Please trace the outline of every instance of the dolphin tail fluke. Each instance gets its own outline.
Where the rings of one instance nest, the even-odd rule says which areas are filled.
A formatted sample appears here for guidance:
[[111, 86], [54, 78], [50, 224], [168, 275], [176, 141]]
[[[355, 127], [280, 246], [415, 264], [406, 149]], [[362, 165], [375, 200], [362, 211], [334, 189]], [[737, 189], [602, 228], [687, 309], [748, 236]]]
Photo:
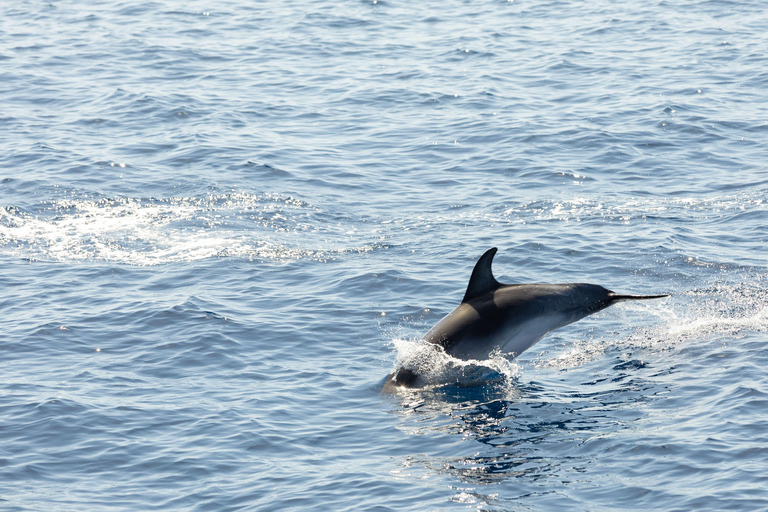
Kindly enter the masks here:
[[609, 296], [609, 300], [613, 303], [622, 301], [637, 300], [648, 300], [669, 297], [669, 294], [653, 295], [626, 295], [611, 293]]

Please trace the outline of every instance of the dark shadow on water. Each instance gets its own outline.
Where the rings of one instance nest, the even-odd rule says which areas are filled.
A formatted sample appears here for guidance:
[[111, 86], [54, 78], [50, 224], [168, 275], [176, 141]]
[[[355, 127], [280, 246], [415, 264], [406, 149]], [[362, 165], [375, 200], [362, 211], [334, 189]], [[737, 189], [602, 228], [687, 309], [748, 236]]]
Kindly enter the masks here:
[[[562, 481], [586, 478], [585, 472], [597, 455], [582, 447], [590, 440], [628, 435], [621, 432], [636, 428], [637, 421], [645, 417], [644, 406], [657, 395], [666, 392], [666, 387], [653, 382], [653, 369], [638, 361], [623, 362], [617, 361], [610, 378], [589, 380], [566, 385], [560, 380], [549, 383], [506, 381], [488, 385], [471, 387], [446, 386], [430, 389], [405, 391], [395, 398], [400, 402], [396, 412], [402, 415], [401, 429], [409, 435], [427, 437], [432, 441], [420, 443], [417, 451], [402, 464], [411, 468], [418, 465], [449, 486], [500, 484], [513, 479], [521, 494], [541, 492], [555, 483], [562, 486]], [[445, 451], [453, 451], [462, 455], [445, 456]]]

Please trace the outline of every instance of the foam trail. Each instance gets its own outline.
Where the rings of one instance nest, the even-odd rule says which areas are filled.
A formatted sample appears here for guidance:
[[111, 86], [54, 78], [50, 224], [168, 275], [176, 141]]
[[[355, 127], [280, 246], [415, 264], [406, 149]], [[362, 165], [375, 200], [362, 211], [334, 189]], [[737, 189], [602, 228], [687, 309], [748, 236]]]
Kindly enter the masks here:
[[[90, 199], [66, 199], [44, 204], [29, 212], [10, 206], [0, 207], [0, 253], [35, 260], [69, 261], [76, 260], [101, 260], [133, 265], [152, 265], [220, 257], [258, 258], [282, 260], [307, 259], [328, 259], [348, 251], [366, 252], [374, 247], [370, 244], [350, 244], [349, 236], [340, 236], [345, 226], [337, 226], [330, 230], [321, 219], [314, 218], [318, 210], [305, 202], [288, 197], [232, 193], [201, 197]], [[318, 237], [306, 236], [316, 232]], [[315, 241], [316, 247], [307, 247]]]

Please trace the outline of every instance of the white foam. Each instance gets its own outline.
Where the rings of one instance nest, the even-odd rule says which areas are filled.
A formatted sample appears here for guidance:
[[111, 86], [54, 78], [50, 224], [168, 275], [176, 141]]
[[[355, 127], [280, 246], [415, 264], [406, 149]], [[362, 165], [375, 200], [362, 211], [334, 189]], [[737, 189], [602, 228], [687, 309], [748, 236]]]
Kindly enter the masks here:
[[286, 260], [303, 258], [327, 259], [344, 252], [372, 250], [372, 246], [327, 242], [328, 238], [345, 241], [350, 237], [326, 237], [314, 247], [307, 247], [311, 239], [305, 233], [322, 231], [319, 222], [313, 224], [312, 217], [318, 209], [295, 198], [253, 194], [231, 193], [196, 198], [184, 197], [165, 198], [63, 199], [44, 204], [33, 212], [25, 212], [13, 207], [0, 207], [0, 252], [28, 259], [61, 261], [80, 260], [102, 260], [134, 265], [152, 265], [182, 261], [192, 261], [215, 257], [260, 258]]
[[393, 343], [397, 351], [395, 368], [406, 368], [414, 371], [427, 386], [443, 385], [452, 383], [463, 386], [471, 386], [486, 383], [491, 379], [501, 377], [508, 382], [519, 374], [519, 366], [506, 358], [499, 352], [493, 352], [487, 360], [464, 360], [455, 358], [447, 354], [440, 346], [425, 342], [419, 339], [409, 339], [395, 338]]

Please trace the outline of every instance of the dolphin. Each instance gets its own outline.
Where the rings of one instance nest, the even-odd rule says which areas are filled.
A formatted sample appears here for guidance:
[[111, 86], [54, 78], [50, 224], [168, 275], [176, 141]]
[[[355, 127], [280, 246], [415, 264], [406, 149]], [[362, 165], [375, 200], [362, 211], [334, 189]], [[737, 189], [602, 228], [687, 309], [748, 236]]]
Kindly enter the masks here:
[[[622, 301], [658, 299], [669, 295], [628, 295], [618, 294], [599, 285], [581, 283], [559, 284], [502, 284], [495, 279], [492, 272], [492, 260], [498, 248], [491, 248], [480, 257], [472, 272], [466, 292], [460, 304], [430, 329], [423, 338], [425, 342], [439, 346], [451, 357], [466, 360], [486, 360], [495, 349], [510, 357], [516, 357], [532, 346], [550, 331], [572, 323]], [[381, 392], [392, 392], [399, 387], [419, 387], [424, 384], [415, 370], [402, 367], [390, 373]]]

